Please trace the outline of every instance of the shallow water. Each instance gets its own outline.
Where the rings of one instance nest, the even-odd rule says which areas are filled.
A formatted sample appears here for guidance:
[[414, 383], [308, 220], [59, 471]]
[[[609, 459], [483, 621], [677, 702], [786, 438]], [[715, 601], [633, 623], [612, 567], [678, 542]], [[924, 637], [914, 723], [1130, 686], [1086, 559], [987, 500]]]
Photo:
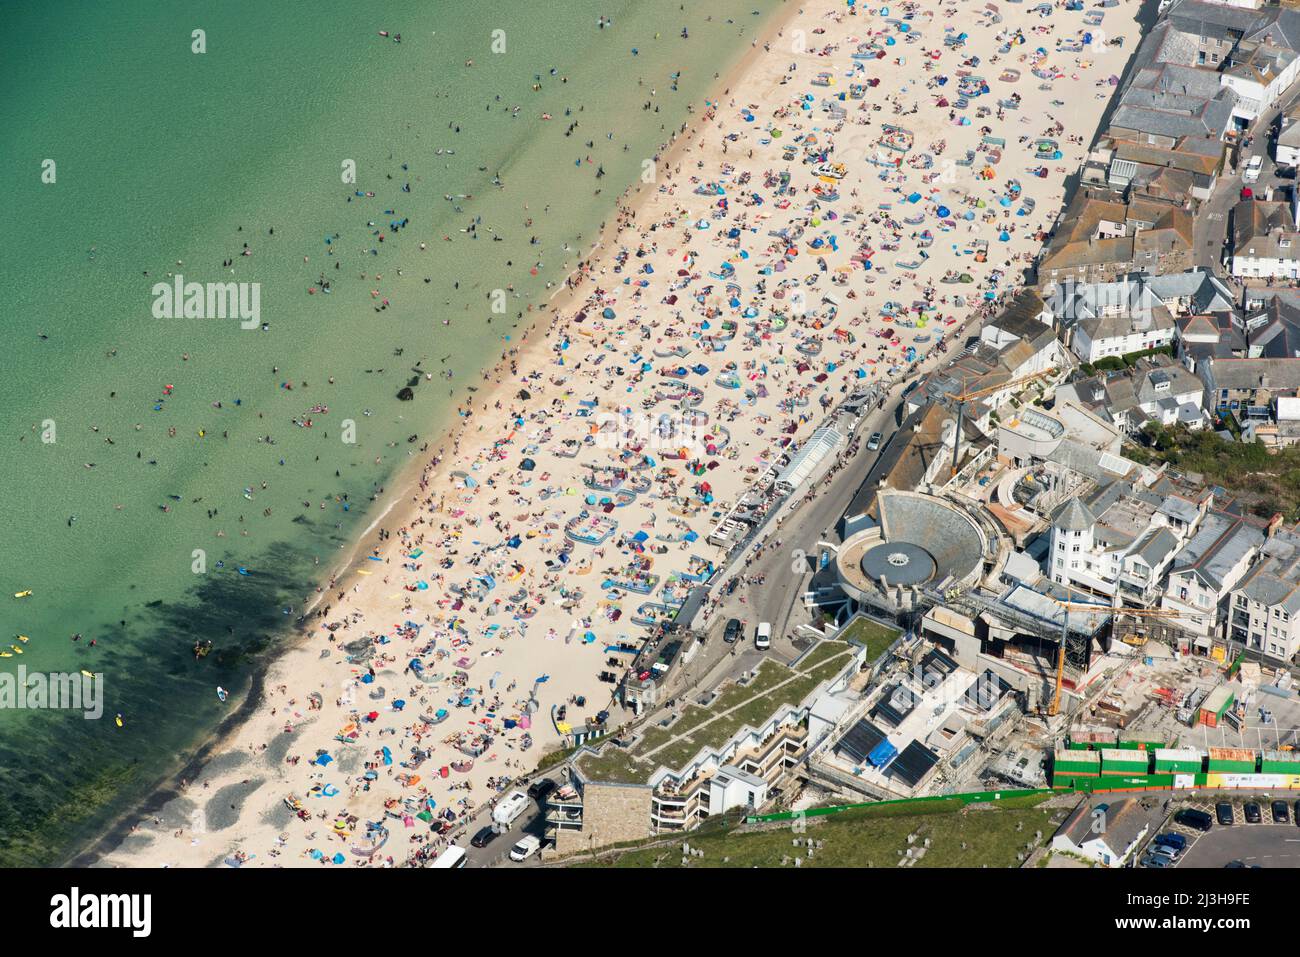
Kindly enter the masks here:
[[[0, 324], [6, 339], [1, 387], [0, 632], [32, 638], [0, 671], [102, 671], [106, 715], [95, 722], [69, 712], [0, 710], [0, 774], [8, 788], [0, 813], [0, 864], [58, 861], [171, 771], [238, 701], [258, 663], [288, 632], [322, 573], [368, 523], [372, 497], [449, 417], [501, 351], [527, 303], [543, 303], [577, 261], [622, 190], [723, 69], [742, 54], [776, 0], [716, 0], [681, 12], [678, 2], [577, 0], [543, 4], [230, 2], [8, 5], [0, 15], [0, 162], [8, 188], [0, 224]], [[263, 328], [243, 329], [235, 318], [155, 318], [153, 286], [172, 272], [191, 282], [257, 283]], [[505, 315], [491, 312], [490, 291], [513, 286]], [[200, 638], [214, 642], [212, 655], [196, 662], [191, 649]], [[206, 53], [192, 52], [193, 30], [205, 30]], [[415, 400], [399, 403], [395, 393], [413, 382]], [[356, 183], [343, 183], [344, 161], [355, 162]], [[54, 160], [54, 183], [42, 182], [44, 160]], [[308, 294], [323, 272], [332, 291]], [[217, 685], [233, 690], [229, 705], [216, 701]], [[344, 420], [354, 423], [355, 443], [343, 442]]]

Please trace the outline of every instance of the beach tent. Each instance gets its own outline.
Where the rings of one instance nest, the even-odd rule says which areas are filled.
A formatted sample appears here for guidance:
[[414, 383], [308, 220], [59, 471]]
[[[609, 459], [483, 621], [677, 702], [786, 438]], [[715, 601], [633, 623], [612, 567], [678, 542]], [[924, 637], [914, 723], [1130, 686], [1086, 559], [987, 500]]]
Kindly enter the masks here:
[[536, 465], [535, 461], [530, 458], [524, 458], [520, 464], [520, 468], [525, 471], [531, 471], [535, 469]]

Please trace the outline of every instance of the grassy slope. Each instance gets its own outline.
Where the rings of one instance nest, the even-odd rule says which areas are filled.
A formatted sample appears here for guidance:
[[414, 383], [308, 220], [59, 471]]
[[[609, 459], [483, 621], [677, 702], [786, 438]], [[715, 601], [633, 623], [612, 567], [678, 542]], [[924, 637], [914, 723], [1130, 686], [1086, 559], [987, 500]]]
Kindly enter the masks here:
[[[793, 846], [792, 840], [810, 838], [823, 844], [802, 867], [895, 867], [911, 833], [916, 835], [914, 846], [921, 846], [928, 836], [932, 845], [914, 867], [1018, 867], [1018, 855], [1040, 830], [1046, 842], [1056, 827], [1050, 822], [1054, 812], [1037, 807], [1041, 796], [1004, 801], [995, 806], [974, 806], [963, 810], [957, 800], [913, 805], [887, 805], [848, 811], [822, 818], [807, 818], [805, 832], [797, 834], [790, 825], [778, 825], [766, 830], [740, 830], [710, 826], [690, 833], [681, 839], [704, 851], [704, 858], [689, 858], [690, 867], [767, 867], [794, 866], [785, 859], [806, 854], [806, 848]], [[577, 861], [573, 866], [682, 867], [681, 840], [670, 843], [606, 851], [595, 861]]]

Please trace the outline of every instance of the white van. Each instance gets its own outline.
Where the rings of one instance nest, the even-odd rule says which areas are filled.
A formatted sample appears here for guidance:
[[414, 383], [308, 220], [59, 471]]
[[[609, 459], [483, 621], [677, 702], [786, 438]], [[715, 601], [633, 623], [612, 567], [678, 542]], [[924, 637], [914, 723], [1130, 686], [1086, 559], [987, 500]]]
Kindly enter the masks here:
[[532, 856], [540, 847], [540, 841], [538, 837], [530, 834], [523, 837], [512, 848], [509, 855], [512, 861], [521, 862]]
[[770, 648], [771, 626], [769, 622], [762, 622], [758, 625], [755, 637], [755, 647], [760, 650], [764, 650]]
[[502, 800], [492, 811], [492, 820], [503, 829], [509, 828], [524, 812], [528, 806], [529, 800], [526, 794], [522, 791], [513, 791]]

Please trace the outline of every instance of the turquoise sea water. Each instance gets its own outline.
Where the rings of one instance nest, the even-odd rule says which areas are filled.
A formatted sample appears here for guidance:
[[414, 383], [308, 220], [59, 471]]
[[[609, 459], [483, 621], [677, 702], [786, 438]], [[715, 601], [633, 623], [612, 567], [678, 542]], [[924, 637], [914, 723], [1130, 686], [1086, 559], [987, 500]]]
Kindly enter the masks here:
[[[69, 712], [0, 710], [0, 864], [61, 861], [175, 769], [230, 711], [214, 695], [221, 684], [239, 700], [256, 668], [287, 634], [320, 575], [374, 516], [373, 495], [436, 431], [503, 349], [518, 313], [564, 279], [643, 163], [748, 45], [779, 0], [718, 0], [686, 6], [660, 0], [558, 0], [542, 3], [133, 2], [7, 3], [0, 7], [0, 170], [6, 190], [0, 225], [0, 478], [0, 651], [13, 633], [31, 636], [23, 655], [0, 659], [0, 671], [102, 671], [106, 716], [93, 722]], [[191, 282], [259, 283], [261, 329], [243, 330], [235, 319], [154, 318], [152, 286], [172, 272]], [[490, 312], [489, 291], [513, 286], [506, 316]], [[343, 419], [356, 422], [356, 444], [341, 442]], [[398, 402], [396, 392], [417, 378], [414, 401]], [[214, 652], [197, 662], [191, 648], [205, 638]], [[356, 184], [341, 181], [344, 161], [356, 163]], [[191, 51], [195, 29], [205, 31], [206, 53]], [[54, 183], [41, 181], [45, 160], [54, 160]], [[307, 294], [324, 272], [331, 291]]]

